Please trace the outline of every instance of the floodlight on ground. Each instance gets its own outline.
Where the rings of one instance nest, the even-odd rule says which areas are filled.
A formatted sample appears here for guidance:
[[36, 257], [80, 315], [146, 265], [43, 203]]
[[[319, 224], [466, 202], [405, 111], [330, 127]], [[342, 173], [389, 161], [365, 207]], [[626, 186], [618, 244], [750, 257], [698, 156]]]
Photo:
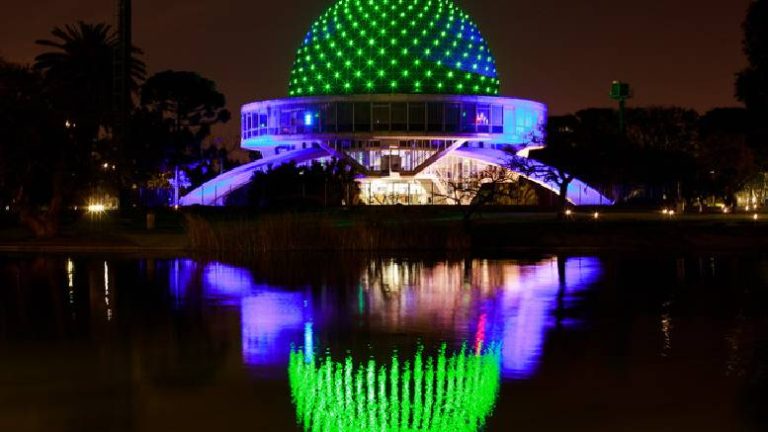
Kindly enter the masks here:
[[107, 207], [103, 204], [99, 203], [95, 203], [93, 204], [89, 204], [87, 208], [87, 212], [91, 214], [100, 214], [105, 212]]

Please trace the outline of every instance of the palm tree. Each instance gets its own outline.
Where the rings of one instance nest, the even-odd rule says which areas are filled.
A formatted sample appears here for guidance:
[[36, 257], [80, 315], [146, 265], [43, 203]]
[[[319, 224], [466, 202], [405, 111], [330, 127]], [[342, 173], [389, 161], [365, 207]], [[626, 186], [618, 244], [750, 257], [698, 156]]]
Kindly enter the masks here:
[[[57, 108], [70, 117], [72, 122], [79, 125], [80, 134], [91, 139], [95, 138], [100, 127], [110, 125], [112, 108], [114, 61], [118, 38], [111, 26], [103, 23], [91, 24], [80, 21], [75, 24], [62, 27], [55, 27], [52, 31], [52, 39], [37, 40], [35, 44], [53, 49], [36, 57], [34, 67], [44, 73], [49, 90]], [[130, 84], [132, 91], [136, 91], [145, 77], [145, 64], [137, 57], [143, 52], [134, 47], [130, 67]]]
[[[47, 237], [57, 234], [60, 214], [70, 204], [83, 202], [82, 194], [98, 179], [98, 170], [95, 166], [96, 155], [103, 155], [112, 151], [108, 146], [100, 147], [105, 141], [99, 141], [99, 132], [112, 126], [112, 105], [115, 50], [118, 40], [110, 25], [79, 22], [73, 25], [53, 28], [51, 39], [35, 41], [39, 45], [51, 50], [37, 56], [32, 72], [39, 83], [30, 94], [37, 102], [36, 111], [24, 112], [13, 106], [9, 113], [22, 115], [34, 122], [45, 135], [36, 141], [25, 135], [17, 138], [13, 143], [18, 145], [22, 143], [27, 153], [14, 159], [20, 166], [18, 196], [20, 220], [39, 237]], [[130, 66], [132, 87], [135, 92], [144, 77], [145, 66], [137, 57], [141, 52], [134, 48]]]

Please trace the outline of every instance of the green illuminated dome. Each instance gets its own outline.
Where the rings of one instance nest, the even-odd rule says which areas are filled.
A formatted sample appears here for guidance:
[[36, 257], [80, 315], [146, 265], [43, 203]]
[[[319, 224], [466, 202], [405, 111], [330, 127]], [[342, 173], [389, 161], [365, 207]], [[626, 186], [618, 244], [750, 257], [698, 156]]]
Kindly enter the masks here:
[[469, 16], [450, 0], [339, 0], [312, 25], [298, 51], [291, 74], [289, 89], [289, 96], [405, 93], [498, 95], [500, 87], [494, 58], [485, 40]]

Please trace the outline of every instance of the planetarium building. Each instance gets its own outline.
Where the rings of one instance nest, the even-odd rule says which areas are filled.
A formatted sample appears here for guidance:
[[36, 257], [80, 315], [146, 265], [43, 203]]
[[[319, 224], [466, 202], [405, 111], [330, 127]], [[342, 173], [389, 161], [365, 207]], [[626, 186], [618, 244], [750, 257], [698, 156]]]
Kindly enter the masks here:
[[[530, 149], [541, 146], [547, 107], [537, 102], [500, 96], [500, 83], [494, 58], [487, 42], [468, 15], [449, 0], [339, 0], [315, 21], [299, 47], [288, 84], [288, 98], [244, 104], [241, 113], [242, 148], [261, 152], [262, 158], [226, 173], [190, 192], [181, 201], [182, 205], [225, 205], [229, 194], [247, 184], [255, 173], [289, 162], [302, 164], [333, 159], [345, 160], [359, 172], [360, 193], [359, 202], [369, 205], [413, 204], [417, 205], [462, 203], [448, 198], [456, 184], [477, 179], [492, 167], [510, 166], [509, 159], [526, 157]], [[576, 205], [610, 204], [610, 200], [577, 179], [569, 186], [568, 199]], [[557, 193], [557, 186], [530, 174], [527, 179]]]

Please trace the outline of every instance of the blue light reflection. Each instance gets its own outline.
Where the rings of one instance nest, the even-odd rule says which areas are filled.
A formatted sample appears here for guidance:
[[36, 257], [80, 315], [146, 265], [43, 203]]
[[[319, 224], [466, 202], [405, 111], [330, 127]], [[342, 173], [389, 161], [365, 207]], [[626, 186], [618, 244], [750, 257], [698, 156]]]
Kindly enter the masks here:
[[307, 339], [304, 335], [306, 327], [312, 323], [312, 298], [305, 293], [289, 291], [267, 285], [256, 283], [252, 274], [249, 270], [216, 262], [206, 264], [202, 271], [202, 295], [210, 304], [239, 308], [240, 312], [241, 343], [243, 363], [249, 366], [281, 366], [287, 362], [292, 344], [299, 344]]
[[[558, 263], [557, 259], [533, 267], [521, 267], [519, 277], [508, 280], [501, 294], [499, 307], [500, 317], [500, 331], [495, 336], [502, 344], [502, 370], [504, 377], [517, 379], [528, 378], [534, 375], [540, 362], [547, 333], [556, 327], [558, 318], [557, 313], [559, 309], [565, 309], [574, 302], [575, 296], [597, 280], [600, 273], [600, 262], [593, 258], [577, 258]], [[572, 328], [579, 322], [563, 321], [559, 324], [564, 328]]]
[[201, 283], [199, 293], [210, 307], [223, 307], [239, 311], [242, 359], [247, 366], [284, 367], [292, 346], [303, 347], [307, 361], [311, 361], [324, 337], [336, 337], [359, 331], [349, 320], [354, 318], [365, 333], [364, 339], [373, 344], [377, 334], [431, 335], [436, 339], [465, 343], [478, 353], [491, 344], [501, 348], [501, 369], [504, 377], [510, 379], [528, 379], [534, 376], [541, 362], [548, 334], [557, 329], [570, 331], [580, 324], [578, 320], [566, 317], [584, 291], [597, 281], [602, 273], [600, 260], [593, 258], [561, 258], [553, 257], [533, 262], [472, 260], [429, 264], [391, 260], [372, 260], [347, 295], [343, 286], [332, 289], [294, 291], [259, 283], [248, 269], [215, 262], [202, 265], [189, 260], [174, 261], [170, 268], [170, 289], [177, 304], [184, 304], [185, 297], [197, 292], [188, 286], [196, 281]]

